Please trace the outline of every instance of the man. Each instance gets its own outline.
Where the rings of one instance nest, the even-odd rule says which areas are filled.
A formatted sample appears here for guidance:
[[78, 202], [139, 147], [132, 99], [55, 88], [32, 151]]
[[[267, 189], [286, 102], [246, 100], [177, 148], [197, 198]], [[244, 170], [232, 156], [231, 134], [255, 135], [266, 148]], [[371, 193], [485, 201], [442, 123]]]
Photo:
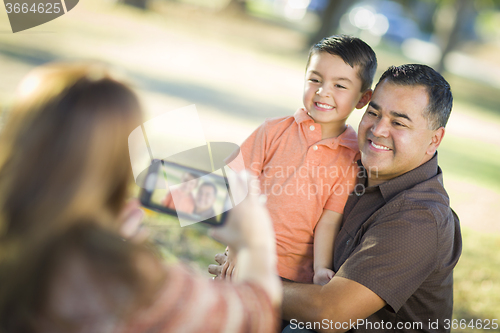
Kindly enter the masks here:
[[[353, 332], [450, 332], [453, 301], [453, 282], [452, 271], [461, 254], [461, 238], [458, 218], [449, 206], [449, 199], [443, 186], [442, 174], [437, 162], [437, 149], [443, 138], [452, 106], [452, 96], [449, 84], [441, 75], [426, 65], [403, 65], [389, 68], [380, 79], [358, 129], [358, 141], [361, 152], [361, 170], [355, 190], [346, 203], [341, 229], [335, 241], [333, 269], [336, 275], [325, 286], [284, 282], [283, 318], [291, 322], [283, 332], [343, 332], [349, 330]], [[219, 255], [215, 258], [220, 262], [224, 259]], [[215, 266], [209, 270], [216, 273]]]
[[353, 195], [347, 201], [341, 230], [335, 242], [334, 261], [335, 276], [324, 286], [284, 282], [283, 317], [291, 323], [283, 332], [297, 332], [302, 328], [326, 332], [344, 331], [363, 332], [386, 331], [409, 332], [443, 332], [450, 331], [453, 301], [453, 282], [452, 271], [461, 254], [461, 238], [458, 218], [449, 206], [449, 199], [444, 188], [441, 170], [438, 166], [436, 151], [443, 138], [452, 106], [452, 96], [449, 84], [441, 75], [426, 65], [404, 65], [390, 68], [380, 78], [358, 130], [358, 141], [361, 153], [360, 167], [362, 171]]

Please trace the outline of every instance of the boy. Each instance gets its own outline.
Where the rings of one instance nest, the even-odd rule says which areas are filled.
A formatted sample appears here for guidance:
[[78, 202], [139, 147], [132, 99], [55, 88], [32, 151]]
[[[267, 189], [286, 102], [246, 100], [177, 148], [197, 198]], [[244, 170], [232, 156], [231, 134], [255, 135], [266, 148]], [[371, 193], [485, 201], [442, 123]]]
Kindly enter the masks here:
[[[353, 188], [357, 167], [354, 161], [359, 150], [355, 130], [345, 123], [352, 110], [362, 108], [369, 102], [372, 92], [371, 87], [377, 64], [375, 53], [368, 45], [358, 38], [347, 36], [331, 36], [322, 40], [311, 48], [306, 68], [304, 93], [303, 98], [304, 108], [299, 109], [293, 116], [268, 119], [242, 144], [241, 151], [245, 165], [237, 165], [236, 160], [229, 164], [232, 169], [238, 170], [248, 168], [259, 177], [262, 192], [267, 196], [267, 206], [275, 227], [278, 259], [278, 273], [284, 279], [305, 283], [326, 284], [333, 276], [332, 265], [333, 241], [339, 229], [346, 200]], [[229, 250], [228, 259], [222, 270], [224, 275], [231, 275], [235, 264]]]

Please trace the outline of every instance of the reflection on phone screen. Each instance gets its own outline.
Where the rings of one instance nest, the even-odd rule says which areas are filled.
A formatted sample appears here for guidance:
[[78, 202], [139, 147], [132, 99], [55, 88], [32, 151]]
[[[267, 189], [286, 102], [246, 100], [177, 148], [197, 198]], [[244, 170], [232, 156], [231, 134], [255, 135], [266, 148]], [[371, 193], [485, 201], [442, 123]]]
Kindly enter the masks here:
[[189, 168], [178, 164], [167, 162], [163, 162], [158, 169], [156, 185], [150, 199], [154, 206], [161, 207], [163, 211], [177, 215], [182, 226], [210, 219], [212, 224], [220, 224], [223, 212], [227, 211], [231, 204], [226, 179], [221, 175], [217, 174], [217, 172], [209, 173]]

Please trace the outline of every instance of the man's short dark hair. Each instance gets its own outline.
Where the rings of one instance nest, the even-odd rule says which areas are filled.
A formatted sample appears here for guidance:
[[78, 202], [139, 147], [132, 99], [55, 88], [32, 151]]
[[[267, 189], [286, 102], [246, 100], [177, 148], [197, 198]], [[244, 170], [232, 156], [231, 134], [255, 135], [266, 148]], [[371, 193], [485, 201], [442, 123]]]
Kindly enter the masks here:
[[391, 66], [383, 73], [377, 84], [377, 87], [382, 81], [386, 80], [391, 83], [404, 86], [424, 86], [427, 91], [429, 100], [427, 109], [424, 115], [427, 119], [429, 128], [434, 130], [441, 127], [445, 127], [450, 115], [452, 108], [453, 98], [450, 86], [443, 76], [429, 66], [418, 64], [407, 64], [399, 66]]
[[344, 35], [336, 35], [324, 38], [316, 44], [311, 47], [308, 58], [306, 68], [309, 66], [312, 55], [322, 52], [326, 52], [330, 54], [339, 56], [344, 62], [354, 68], [354, 66], [359, 66], [358, 76], [359, 76], [362, 82], [361, 92], [363, 92], [370, 88], [371, 88], [377, 67], [377, 61], [375, 53], [370, 46], [360, 39], [356, 37]]

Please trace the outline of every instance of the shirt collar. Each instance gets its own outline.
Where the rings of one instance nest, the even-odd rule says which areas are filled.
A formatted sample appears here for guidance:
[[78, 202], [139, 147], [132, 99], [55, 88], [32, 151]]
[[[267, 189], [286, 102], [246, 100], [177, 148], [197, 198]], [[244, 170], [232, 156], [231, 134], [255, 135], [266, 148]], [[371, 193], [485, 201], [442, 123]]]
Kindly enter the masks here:
[[308, 115], [307, 110], [303, 108], [299, 108], [296, 112], [295, 111], [294, 118], [298, 125], [299, 124], [306, 122], [313, 122], [313, 119]]
[[[438, 166], [437, 157], [437, 151], [434, 156], [429, 161], [406, 173], [374, 187], [379, 187], [381, 194], [386, 202], [390, 201], [395, 196], [400, 193], [413, 187], [418, 184], [423, 182], [435, 176], [441, 172]], [[366, 171], [359, 160], [358, 165], [363, 169], [363, 177], [366, 181], [367, 175]]]
[[[326, 139], [320, 142], [333, 149], [335, 149], [340, 145], [348, 148], [354, 151], [354, 152], [358, 152], [359, 150], [357, 135], [354, 129], [348, 124], [346, 130], [336, 138], [332, 138]], [[303, 108], [299, 108], [294, 114], [294, 118], [297, 124], [305, 126], [308, 126], [309, 123], [314, 123], [314, 120], [307, 114], [307, 110]]]

